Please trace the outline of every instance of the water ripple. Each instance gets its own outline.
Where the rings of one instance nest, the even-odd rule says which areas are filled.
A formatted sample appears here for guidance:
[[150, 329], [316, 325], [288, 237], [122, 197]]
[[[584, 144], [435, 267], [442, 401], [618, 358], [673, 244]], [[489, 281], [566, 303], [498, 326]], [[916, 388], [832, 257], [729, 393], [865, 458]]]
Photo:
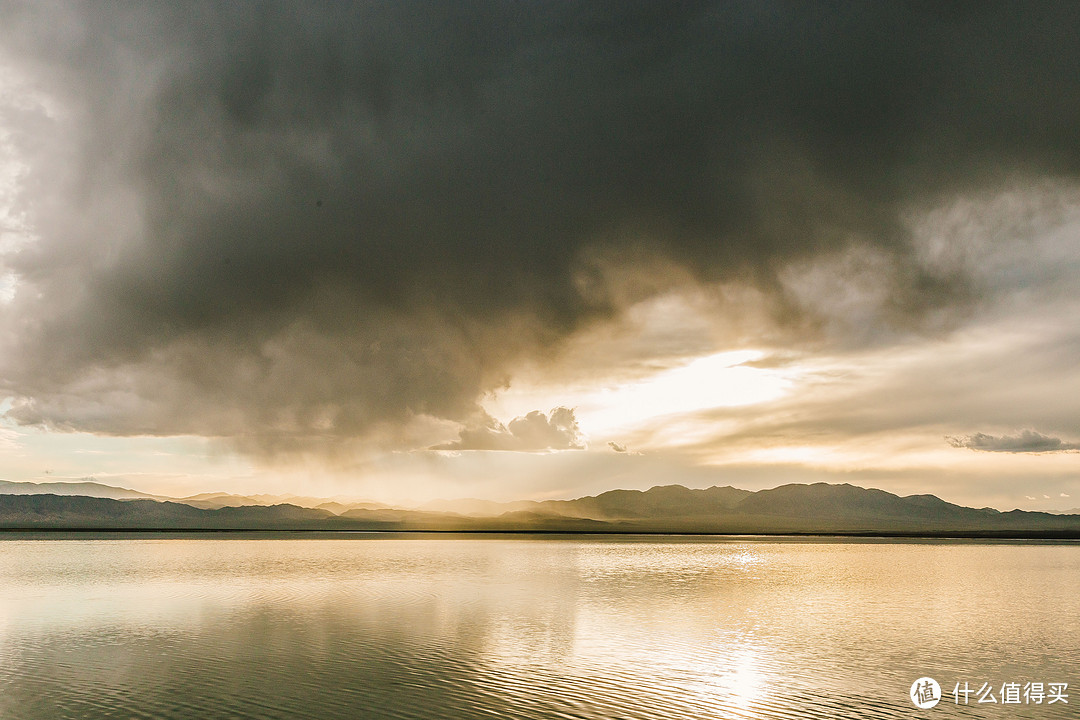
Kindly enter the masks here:
[[[911, 680], [929, 673], [949, 689], [956, 681], [1042, 680], [1079, 686], [1080, 548], [1050, 545], [748, 542], [669, 542], [435, 538], [399, 540], [152, 540], [1, 543], [0, 559], [0, 717], [21, 720], [132, 718], [395, 718], [626, 720], [909, 718], [916, 712], [906, 696]], [[934, 717], [1064, 718], [1072, 706], [957, 707], [950, 697], [934, 710]]]

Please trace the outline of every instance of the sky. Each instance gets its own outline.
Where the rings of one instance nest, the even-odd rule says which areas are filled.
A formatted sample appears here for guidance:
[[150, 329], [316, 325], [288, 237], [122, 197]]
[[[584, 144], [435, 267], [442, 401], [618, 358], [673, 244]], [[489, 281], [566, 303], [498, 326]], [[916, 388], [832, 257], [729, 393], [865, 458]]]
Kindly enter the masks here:
[[417, 504], [436, 498], [543, 499], [673, 483], [758, 489], [793, 482], [844, 482], [906, 494], [930, 493], [965, 506], [1057, 510], [1080, 507], [1080, 196], [1080, 6], [1069, 2], [396, 2], [21, 3], [0, 2], [0, 479], [35, 482], [84, 478], [174, 496], [210, 491], [338, 496]]

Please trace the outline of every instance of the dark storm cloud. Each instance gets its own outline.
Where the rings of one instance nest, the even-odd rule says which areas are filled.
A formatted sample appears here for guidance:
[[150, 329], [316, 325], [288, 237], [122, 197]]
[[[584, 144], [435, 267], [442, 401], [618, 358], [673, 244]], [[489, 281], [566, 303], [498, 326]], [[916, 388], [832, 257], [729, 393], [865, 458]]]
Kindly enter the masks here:
[[15, 139], [31, 164], [23, 199], [42, 239], [10, 260], [23, 284], [4, 310], [2, 391], [16, 397], [15, 419], [113, 433], [193, 433], [253, 439], [264, 450], [294, 439], [355, 437], [424, 416], [461, 421], [473, 415], [478, 394], [502, 382], [516, 359], [552, 350], [571, 329], [618, 310], [592, 257], [618, 267], [620, 258], [665, 258], [697, 281], [753, 282], [787, 308], [780, 270], [790, 263], [863, 245], [888, 258], [892, 278], [884, 319], [916, 326], [923, 314], [974, 300], [963, 276], [921, 265], [912, 254], [903, 214], [953, 195], [1035, 176], [1074, 177], [1080, 168], [1080, 45], [1076, 4], [894, 2], [843, 4], [745, 2], [605, 3], [284, 3], [205, 2], [129, 6], [117, 3], [4, 5], [1, 57], [57, 101], [58, 114], [19, 120]]
[[478, 425], [461, 430], [459, 441], [433, 446], [433, 450], [492, 450], [534, 452], [554, 450], [578, 450], [586, 448], [573, 409], [558, 407], [551, 411], [550, 416], [540, 411], [533, 411], [522, 417], [515, 418], [506, 426], [484, 413]]
[[1018, 436], [995, 436], [978, 432], [969, 436], [947, 436], [946, 440], [952, 447], [991, 452], [1026, 453], [1069, 452], [1080, 450], [1080, 444], [1063, 442], [1060, 438], [1047, 436], [1031, 430], [1024, 430]]

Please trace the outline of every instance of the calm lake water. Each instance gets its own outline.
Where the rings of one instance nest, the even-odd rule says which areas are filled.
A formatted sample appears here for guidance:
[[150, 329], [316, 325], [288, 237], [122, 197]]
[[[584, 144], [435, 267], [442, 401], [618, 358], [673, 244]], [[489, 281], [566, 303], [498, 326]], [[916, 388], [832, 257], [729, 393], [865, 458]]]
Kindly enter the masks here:
[[[0, 716], [5, 720], [136, 718], [905, 718], [917, 717], [1072, 718], [1080, 716], [1080, 548], [1075, 544], [745, 539], [354, 535], [330, 537], [151, 537], [35, 539], [6, 534], [0, 544]], [[1068, 703], [1001, 702], [1003, 683], [1068, 683]], [[909, 686], [922, 675], [936, 678], [946, 696], [935, 709], [918, 710], [909, 699]], [[971, 691], [967, 707], [956, 705], [952, 690], [966, 682]], [[997, 704], [976, 703], [983, 683], [989, 684]]]

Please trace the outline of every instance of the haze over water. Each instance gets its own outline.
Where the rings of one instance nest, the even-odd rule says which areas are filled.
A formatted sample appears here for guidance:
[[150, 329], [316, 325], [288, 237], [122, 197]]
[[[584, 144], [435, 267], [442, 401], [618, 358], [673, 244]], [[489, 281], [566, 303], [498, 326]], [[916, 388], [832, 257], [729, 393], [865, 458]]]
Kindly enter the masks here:
[[[1080, 553], [1074, 544], [775, 539], [504, 537], [357, 535], [314, 538], [167, 537], [30, 540], [8, 535], [0, 550], [0, 717], [24, 720], [120, 718], [711, 718], [1074, 717], [1080, 698]], [[1000, 705], [1002, 682], [1069, 682], [1070, 703]], [[933, 710], [917, 710], [908, 698], [909, 685], [922, 675], [937, 678], [947, 696]], [[956, 707], [951, 694], [955, 683], [992, 684], [1000, 704]]]

